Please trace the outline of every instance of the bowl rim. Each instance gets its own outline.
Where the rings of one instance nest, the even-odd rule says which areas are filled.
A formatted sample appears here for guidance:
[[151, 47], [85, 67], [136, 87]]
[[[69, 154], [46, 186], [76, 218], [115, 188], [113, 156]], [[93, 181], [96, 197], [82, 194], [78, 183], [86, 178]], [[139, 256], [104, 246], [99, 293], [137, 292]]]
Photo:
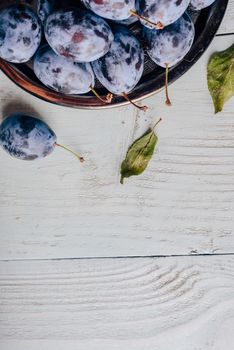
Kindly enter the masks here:
[[[7, 62], [0, 58], [0, 68], [5, 75], [17, 85], [24, 90], [34, 96], [42, 100], [61, 106], [82, 109], [107, 109], [129, 105], [129, 102], [124, 99], [123, 97], [115, 95], [111, 104], [102, 104], [95, 96], [79, 95], [65, 95], [52, 90], [34, 81], [17, 68], [17, 64], [14, 64]], [[229, 0], [216, 0], [209, 8], [209, 16], [206, 25], [186, 56], [175, 66], [170, 69], [169, 80], [169, 84], [171, 84], [188, 71], [199, 59], [207, 49], [214, 38], [219, 28], [225, 13]], [[139, 82], [133, 91], [128, 94], [129, 96], [134, 102], [138, 102], [155, 94], [162, 90], [164, 87], [164, 73], [163, 73], [149, 81]]]

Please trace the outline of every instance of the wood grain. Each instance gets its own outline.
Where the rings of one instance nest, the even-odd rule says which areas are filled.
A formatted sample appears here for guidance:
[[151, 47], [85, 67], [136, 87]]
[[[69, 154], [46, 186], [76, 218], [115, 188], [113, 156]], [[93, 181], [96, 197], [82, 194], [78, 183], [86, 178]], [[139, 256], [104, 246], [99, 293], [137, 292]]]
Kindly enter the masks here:
[[190, 257], [180, 258], [81, 260], [0, 262], [0, 350], [41, 349], [67, 349], [118, 350], [122, 349], [137, 350], [159, 349], [164, 350], [178, 349], [183, 350], [192, 349], [219, 350], [224, 348], [232, 349], [234, 342], [233, 328], [234, 314], [234, 256], [221, 257]]
[[[131, 107], [102, 112], [73, 110], [44, 103], [22, 91], [1, 75], [1, 94], [2, 116], [13, 110], [22, 110], [39, 115], [48, 122], [57, 133], [59, 141], [81, 152], [86, 159], [86, 163], [82, 166], [70, 155], [58, 149], [54, 154], [42, 161], [29, 163], [15, 160], [1, 151], [0, 164], [0, 212], [1, 236], [0, 259], [108, 256], [161, 255], [203, 253], [217, 253], [234, 252], [234, 206], [234, 121], [233, 117], [234, 105], [233, 99], [226, 104], [223, 112], [214, 117], [212, 103], [206, 84], [206, 66], [208, 58], [213, 51], [224, 49], [233, 42], [234, 35], [216, 38], [207, 52], [191, 70], [170, 88], [170, 92], [173, 105], [170, 109], [164, 106], [164, 91], [146, 101], [150, 107], [148, 114], [137, 114]], [[142, 176], [128, 179], [123, 187], [119, 183], [119, 167], [128, 147], [135, 138], [140, 135], [159, 117], [163, 117], [163, 122], [158, 128], [159, 139], [158, 150], [146, 172]]]
[[218, 34], [223, 34], [234, 33], [234, 0], [229, 0], [229, 1], [225, 16], [223, 19], [222, 23], [218, 31]]

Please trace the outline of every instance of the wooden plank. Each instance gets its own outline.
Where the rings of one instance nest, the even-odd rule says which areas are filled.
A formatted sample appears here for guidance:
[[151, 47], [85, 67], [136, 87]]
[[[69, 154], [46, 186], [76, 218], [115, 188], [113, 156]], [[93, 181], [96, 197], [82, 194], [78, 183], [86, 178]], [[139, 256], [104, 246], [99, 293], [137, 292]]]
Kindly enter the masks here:
[[223, 34], [234, 33], [234, 0], [229, 0], [228, 6], [224, 17], [220, 27], [218, 31], [218, 34]]
[[16, 87], [1, 75], [1, 103], [4, 115], [8, 111], [19, 110], [34, 111], [47, 121], [58, 134], [59, 141], [80, 151], [88, 161], [82, 166], [68, 154], [59, 149], [45, 160], [37, 162], [25, 162], [14, 160], [1, 151], [0, 164], [0, 210], [1, 236], [0, 259], [144, 255], [165, 255], [178, 254], [228, 252], [234, 252], [234, 175], [234, 123], [233, 118], [234, 100], [229, 100], [220, 116], [214, 116], [212, 104], [206, 85], [206, 73], [205, 69], [208, 57], [215, 50], [222, 50], [233, 42], [233, 37], [225, 36], [216, 38], [207, 52], [193, 68], [173, 85], [170, 90], [173, 105], [170, 109], [164, 106], [164, 92], [146, 100], [150, 107], [150, 113], [137, 115], [135, 138], [141, 134], [160, 116], [165, 120], [158, 128], [159, 138], [158, 150], [146, 172], [142, 176], [129, 179], [123, 187], [119, 183], [119, 166], [129, 145], [133, 140], [132, 134], [135, 121], [135, 113], [131, 107], [108, 111], [97, 112], [79, 111], [50, 105], [30, 96]]
[[158, 349], [163, 350], [193, 350], [204, 349], [209, 350], [232, 349], [234, 342], [233, 328], [234, 314], [234, 256], [211, 256], [209, 257], [183, 257], [178, 258], [85, 260], [0, 262], [0, 350], [54, 349], [117, 350], [123, 349], [136, 350]]

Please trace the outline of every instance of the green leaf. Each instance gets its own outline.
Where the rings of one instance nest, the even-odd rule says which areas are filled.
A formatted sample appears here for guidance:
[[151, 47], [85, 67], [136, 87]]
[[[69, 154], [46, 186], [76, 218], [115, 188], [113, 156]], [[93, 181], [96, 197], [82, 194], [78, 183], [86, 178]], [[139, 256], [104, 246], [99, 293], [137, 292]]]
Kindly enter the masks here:
[[219, 112], [222, 110], [225, 103], [227, 101], [234, 95], [234, 43], [232, 46], [225, 50], [221, 52], [217, 52], [212, 55], [208, 63], [207, 72], [208, 87], [212, 97], [215, 109], [215, 113]]
[[[155, 147], [157, 143], [158, 139], [153, 129], [155, 128], [149, 130], [141, 137], [134, 142], [130, 147], [128, 151], [125, 159], [121, 165], [121, 179], [120, 181], [122, 185], [125, 178], [135, 175], [140, 175], [146, 168], [154, 153]], [[155, 126], [159, 123], [157, 122]]]

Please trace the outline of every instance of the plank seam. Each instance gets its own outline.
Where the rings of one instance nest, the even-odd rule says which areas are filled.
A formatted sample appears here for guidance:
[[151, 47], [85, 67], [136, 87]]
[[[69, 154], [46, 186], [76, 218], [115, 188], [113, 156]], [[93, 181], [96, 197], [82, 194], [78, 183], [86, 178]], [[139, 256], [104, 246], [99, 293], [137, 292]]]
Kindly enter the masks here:
[[189, 254], [183, 254], [161, 255], [144, 255], [122, 256], [113, 256], [87, 257], [73, 257], [51, 258], [42, 258], [10, 259], [0, 259], [0, 263], [3, 262], [15, 262], [27, 261], [31, 262], [38, 261], [56, 261], [77, 260], [97, 260], [118, 259], [138, 259], [159, 258], [168, 258], [189, 257], [196, 257], [225, 256], [234, 256], [234, 251], [233, 253], [229, 252], [231, 253], [211, 253]]

